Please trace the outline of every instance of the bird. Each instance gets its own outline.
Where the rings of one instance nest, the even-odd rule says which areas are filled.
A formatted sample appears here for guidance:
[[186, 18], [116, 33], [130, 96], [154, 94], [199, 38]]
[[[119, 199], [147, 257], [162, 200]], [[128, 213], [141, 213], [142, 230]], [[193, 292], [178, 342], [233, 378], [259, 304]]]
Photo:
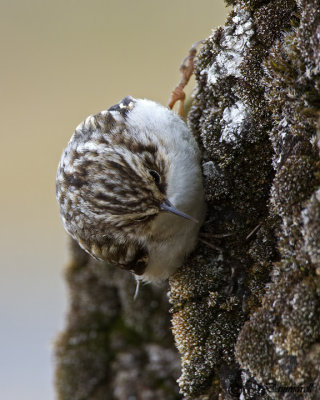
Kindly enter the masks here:
[[199, 147], [189, 128], [179, 115], [154, 101], [127, 96], [108, 109], [87, 117], [75, 130], [60, 159], [56, 177], [56, 195], [60, 210], [60, 215], [65, 229], [78, 243], [91, 256], [108, 264], [117, 266], [133, 273], [139, 281], [150, 282], [159, 282], [171, 276], [182, 264], [187, 255], [191, 253], [196, 246], [200, 227], [204, 220], [205, 206]]

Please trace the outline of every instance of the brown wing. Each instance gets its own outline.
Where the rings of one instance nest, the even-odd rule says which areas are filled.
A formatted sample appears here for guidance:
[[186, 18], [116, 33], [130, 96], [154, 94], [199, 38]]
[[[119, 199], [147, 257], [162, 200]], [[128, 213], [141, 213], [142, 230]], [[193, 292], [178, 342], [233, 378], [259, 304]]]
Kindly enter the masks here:
[[140, 244], [131, 242], [124, 242], [122, 243], [118, 241], [117, 242], [109, 237], [105, 237], [103, 243], [100, 244], [100, 254], [102, 254], [102, 259], [108, 263], [121, 268], [132, 272], [137, 275], [141, 275], [144, 273], [148, 263], [148, 253], [146, 249]]

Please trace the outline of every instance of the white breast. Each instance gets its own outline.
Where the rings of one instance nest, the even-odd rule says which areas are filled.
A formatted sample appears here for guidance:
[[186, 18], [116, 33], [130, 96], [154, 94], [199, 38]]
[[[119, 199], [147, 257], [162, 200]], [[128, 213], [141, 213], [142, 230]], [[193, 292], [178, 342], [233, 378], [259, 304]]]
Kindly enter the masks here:
[[194, 217], [199, 220], [199, 224], [167, 212], [160, 213], [155, 219], [152, 226], [152, 235], [145, 243], [149, 252], [149, 261], [146, 271], [142, 276], [143, 281], [155, 281], [167, 278], [182, 264], [184, 259], [195, 248], [200, 227], [204, 218], [205, 209], [199, 149], [195, 140], [187, 126], [178, 116], [166, 108], [148, 100], [138, 100], [136, 105], [130, 116], [131, 125], [140, 136], [147, 128], [148, 134], [152, 132], [165, 146], [167, 154], [165, 156], [168, 161], [169, 171], [167, 177], [167, 198], [176, 208]]

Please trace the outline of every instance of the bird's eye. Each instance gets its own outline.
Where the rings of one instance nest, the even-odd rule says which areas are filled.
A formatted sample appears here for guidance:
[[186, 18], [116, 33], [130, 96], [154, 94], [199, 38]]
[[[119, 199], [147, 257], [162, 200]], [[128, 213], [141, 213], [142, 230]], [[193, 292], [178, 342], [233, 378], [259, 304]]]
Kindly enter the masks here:
[[161, 183], [161, 178], [159, 174], [159, 173], [154, 170], [149, 170], [149, 174], [151, 175], [155, 182], [157, 186]]

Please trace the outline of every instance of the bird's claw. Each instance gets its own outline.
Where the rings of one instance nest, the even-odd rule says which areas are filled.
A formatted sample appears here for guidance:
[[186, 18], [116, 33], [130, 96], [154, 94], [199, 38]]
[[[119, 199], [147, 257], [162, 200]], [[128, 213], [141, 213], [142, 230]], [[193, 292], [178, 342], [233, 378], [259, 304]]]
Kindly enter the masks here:
[[186, 96], [184, 90], [185, 87], [188, 83], [194, 71], [194, 59], [196, 55], [199, 44], [203, 43], [203, 39], [193, 44], [190, 50], [189, 49], [189, 54], [185, 57], [180, 66], [180, 71], [181, 77], [180, 81], [176, 87], [172, 92], [169, 101], [168, 106], [169, 110], [173, 108], [177, 101], [180, 101], [178, 113], [182, 118], [184, 115], [184, 102]]

